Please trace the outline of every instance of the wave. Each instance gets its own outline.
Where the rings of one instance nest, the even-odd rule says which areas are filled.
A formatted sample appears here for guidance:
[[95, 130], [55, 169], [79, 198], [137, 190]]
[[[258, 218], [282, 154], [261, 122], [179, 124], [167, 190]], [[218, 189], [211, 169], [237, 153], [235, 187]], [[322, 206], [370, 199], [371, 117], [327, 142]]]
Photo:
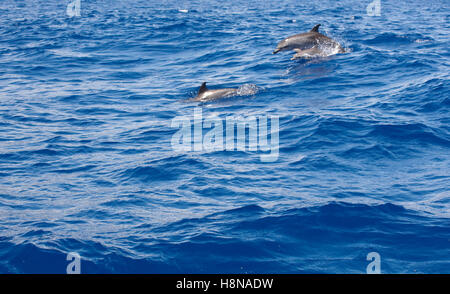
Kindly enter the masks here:
[[[0, 239], [0, 273], [64, 273], [67, 263], [65, 257], [68, 252], [78, 252], [82, 257], [82, 273], [183, 273], [327, 273], [331, 272], [364, 273], [366, 266], [366, 254], [376, 250], [383, 257], [383, 273], [414, 273], [429, 272], [431, 260], [434, 264], [432, 272], [448, 273], [449, 263], [447, 259], [450, 231], [446, 225], [449, 220], [430, 218], [426, 215], [390, 203], [374, 205], [331, 202], [326, 204], [278, 211], [269, 210], [256, 205], [249, 205], [212, 214], [199, 218], [181, 220], [161, 227], [135, 227], [140, 233], [136, 235], [134, 228], [129, 228], [130, 237], [124, 249], [108, 241], [81, 241], [74, 239], [58, 239], [40, 244], [26, 242], [18, 243], [8, 238]], [[41, 233], [29, 231], [27, 237]], [[156, 233], [164, 238], [152, 238]], [[47, 267], [42, 269], [43, 259]], [[412, 249], [408, 244], [416, 244]]]

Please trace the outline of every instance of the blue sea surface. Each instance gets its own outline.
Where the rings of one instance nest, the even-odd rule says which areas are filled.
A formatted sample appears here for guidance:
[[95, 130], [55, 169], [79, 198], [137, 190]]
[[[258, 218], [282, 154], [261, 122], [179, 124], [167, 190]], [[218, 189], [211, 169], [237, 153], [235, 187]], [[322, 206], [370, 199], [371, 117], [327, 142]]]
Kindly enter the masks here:
[[[450, 273], [450, 2], [445, 0], [409, 1], [381, 0], [380, 16], [370, 16], [366, 9], [372, 0], [274, 1], [237, 0], [229, 1], [81, 0], [80, 16], [68, 15], [67, 6], [72, 0], [1, 0], [0, 11], [0, 273], [66, 273], [69, 251], [81, 255], [81, 273], [366, 273], [369, 252], [379, 253], [381, 273]], [[200, 108], [204, 117], [279, 116], [279, 156], [274, 162], [261, 162], [261, 151], [177, 152], [170, 142], [179, 129], [171, 125], [175, 117], [191, 117]], [[292, 52], [272, 53], [279, 41], [288, 36], [307, 31], [320, 22], [320, 31], [341, 43], [349, 52], [322, 58], [291, 61]], [[251, 86], [254, 92], [207, 103], [189, 102], [204, 80], [211, 88]]]

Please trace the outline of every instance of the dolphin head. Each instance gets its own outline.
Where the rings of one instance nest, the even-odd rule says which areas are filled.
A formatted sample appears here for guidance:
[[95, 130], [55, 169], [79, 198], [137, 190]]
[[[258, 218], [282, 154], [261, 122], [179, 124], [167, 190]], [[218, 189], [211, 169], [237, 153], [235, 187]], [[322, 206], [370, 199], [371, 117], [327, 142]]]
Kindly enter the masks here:
[[286, 40], [282, 40], [284, 41], [279, 42], [276, 48], [273, 52], [273, 54], [275, 54], [281, 51], [287, 50], [289, 49]]

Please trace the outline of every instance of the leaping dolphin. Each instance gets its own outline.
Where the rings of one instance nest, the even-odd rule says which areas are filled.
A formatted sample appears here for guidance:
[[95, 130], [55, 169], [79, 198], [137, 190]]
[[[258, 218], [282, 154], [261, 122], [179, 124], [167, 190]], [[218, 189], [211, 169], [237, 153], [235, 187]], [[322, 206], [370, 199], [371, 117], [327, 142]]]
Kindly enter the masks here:
[[[318, 53], [320, 49], [319, 47], [324, 47], [335, 48], [339, 51], [336, 53], [344, 53], [345, 51], [343, 47], [339, 43], [332, 39], [318, 32], [320, 25], [321, 24], [317, 24], [308, 32], [295, 35], [289, 37], [285, 39], [278, 43], [277, 48], [272, 52], [275, 54], [281, 51], [292, 50], [296, 50], [297, 54], [294, 55], [294, 59], [310, 55], [313, 53]], [[308, 52], [301, 53], [305, 50], [311, 50]]]
[[206, 83], [207, 82], [203, 82], [200, 88], [199, 88], [197, 96], [192, 99], [194, 101], [209, 101], [218, 99], [232, 96], [237, 94], [238, 90], [239, 89], [231, 88], [227, 88], [217, 89], [211, 90], [207, 88]]

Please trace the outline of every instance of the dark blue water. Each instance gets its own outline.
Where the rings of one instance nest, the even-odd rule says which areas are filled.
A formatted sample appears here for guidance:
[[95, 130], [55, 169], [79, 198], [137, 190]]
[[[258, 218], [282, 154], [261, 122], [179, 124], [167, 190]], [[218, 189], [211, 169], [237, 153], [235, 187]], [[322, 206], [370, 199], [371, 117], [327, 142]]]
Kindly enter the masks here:
[[[367, 16], [366, 7], [371, 1], [186, 1], [109, 1], [81, 0], [80, 17], [66, 15], [67, 0], [1, 0], [0, 9], [0, 273], [66, 273], [66, 253], [77, 252], [81, 257], [81, 273], [366, 273], [368, 252], [380, 253], [382, 273], [450, 273], [450, 129], [449, 108], [450, 9], [448, 0], [412, 1], [381, 0], [381, 16]], [[279, 156], [274, 162], [262, 162], [258, 151], [175, 152], [170, 141], [178, 129], [170, 126], [173, 117], [191, 117], [199, 106], [205, 116], [279, 116]], [[318, 59], [291, 61], [292, 53], [271, 54], [278, 41], [287, 36], [308, 30], [320, 22], [322, 32], [340, 42], [350, 52]], [[203, 104], [187, 102], [204, 80], [212, 87], [236, 87], [253, 84], [258, 91], [220, 101]]]

